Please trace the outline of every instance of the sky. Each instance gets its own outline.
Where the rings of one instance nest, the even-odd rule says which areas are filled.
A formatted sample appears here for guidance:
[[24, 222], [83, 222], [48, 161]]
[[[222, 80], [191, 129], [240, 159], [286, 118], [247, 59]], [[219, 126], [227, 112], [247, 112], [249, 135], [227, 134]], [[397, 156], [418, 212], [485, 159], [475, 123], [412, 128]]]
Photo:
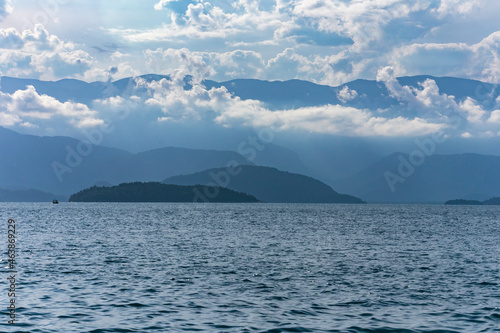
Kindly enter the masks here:
[[375, 79], [380, 69], [390, 65], [397, 76], [423, 74], [472, 78], [495, 83], [500, 82], [500, 23], [500, 5], [497, 0], [289, 0], [267, 1], [241, 0], [237, 1], [133, 0], [0, 0], [0, 74], [8, 76], [53, 80], [70, 77], [89, 81], [115, 79], [149, 73], [168, 74], [180, 68], [219, 81], [241, 78], [253, 78], [271, 80], [301, 79], [328, 85], [338, 85], [358, 78]]
[[[467, 127], [454, 135], [465, 137], [500, 137], [500, 99], [489, 101], [471, 98], [460, 100], [442, 93], [432, 79], [422, 83], [417, 87], [400, 86], [395, 77], [421, 74], [468, 78], [496, 84], [500, 82], [500, 3], [496, 0], [283, 0], [272, 1], [127, 0], [0, 0], [0, 76], [52, 80], [74, 78], [89, 82], [114, 80], [151, 73], [172, 75], [172, 79], [155, 82], [136, 81], [136, 86], [125, 95], [96, 100], [88, 104], [57, 100], [51, 96], [42, 95], [32, 87], [9, 94], [0, 91], [0, 125], [29, 134], [82, 136], [82, 130], [118, 123], [117, 111], [126, 107], [132, 114], [115, 134], [115, 142], [126, 140], [130, 133], [150, 133], [159, 142], [165, 133], [183, 124], [196, 128], [261, 128], [273, 125], [279, 131], [302, 131], [329, 135], [398, 137], [427, 135], [450, 127], [449, 112], [460, 113], [467, 122]], [[243, 100], [222, 88], [207, 89], [202, 83], [204, 79], [223, 81], [237, 78], [272, 80], [298, 79], [335, 86], [361, 78], [375, 80], [386, 85], [391, 96], [400, 102], [392, 113], [380, 108], [356, 107], [356, 101], [363, 98], [363, 94], [346, 88], [338, 92], [339, 104], [276, 110], [258, 100]], [[192, 89], [184, 89], [184, 75], [193, 76]], [[416, 113], [430, 109], [436, 112]]]

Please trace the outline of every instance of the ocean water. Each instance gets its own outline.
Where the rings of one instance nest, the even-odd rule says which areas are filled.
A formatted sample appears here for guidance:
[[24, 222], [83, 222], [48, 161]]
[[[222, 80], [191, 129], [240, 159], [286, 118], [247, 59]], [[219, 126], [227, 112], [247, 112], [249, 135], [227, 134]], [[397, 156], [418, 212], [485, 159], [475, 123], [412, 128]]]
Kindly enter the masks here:
[[[22, 204], [0, 204], [2, 256], [2, 276], [0, 332], [500, 332], [500, 207], [409, 205], [177, 204], [135, 204], [51, 203]], [[10, 217], [16, 220], [16, 265], [17, 271], [16, 326], [7, 324], [7, 222]]]

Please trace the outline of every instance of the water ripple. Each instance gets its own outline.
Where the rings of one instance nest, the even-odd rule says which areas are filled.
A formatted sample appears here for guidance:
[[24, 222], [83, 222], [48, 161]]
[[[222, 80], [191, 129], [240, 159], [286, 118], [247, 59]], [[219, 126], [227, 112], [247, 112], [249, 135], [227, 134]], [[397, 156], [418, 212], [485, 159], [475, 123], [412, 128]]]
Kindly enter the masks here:
[[[18, 325], [14, 328], [1, 321], [0, 331], [15, 332], [321, 332], [405, 332], [409, 333], [454, 332], [500, 332], [500, 230], [499, 209], [495, 207], [352, 205], [190, 204], [94, 204], [62, 203], [58, 207], [42, 204], [0, 204], [0, 219], [16, 218], [19, 244], [19, 291]], [[5, 251], [1, 263], [7, 260]]]

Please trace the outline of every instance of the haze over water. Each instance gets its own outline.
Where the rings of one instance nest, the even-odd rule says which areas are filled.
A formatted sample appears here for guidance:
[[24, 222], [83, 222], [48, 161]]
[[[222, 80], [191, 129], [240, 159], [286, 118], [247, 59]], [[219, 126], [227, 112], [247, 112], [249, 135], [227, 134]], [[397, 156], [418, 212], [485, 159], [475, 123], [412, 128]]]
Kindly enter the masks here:
[[[59, 205], [0, 203], [0, 217], [5, 225], [10, 217], [16, 219], [19, 273], [18, 326], [7, 326], [7, 315], [0, 324], [0, 332], [185, 332], [193, 331], [216, 332], [500, 332], [500, 210], [493, 206], [368, 205], [198, 204], [98, 204], [64, 203]], [[2, 278], [6, 278], [6, 253], [2, 250]], [[1, 312], [6, 314], [5, 292], [3, 287]]]

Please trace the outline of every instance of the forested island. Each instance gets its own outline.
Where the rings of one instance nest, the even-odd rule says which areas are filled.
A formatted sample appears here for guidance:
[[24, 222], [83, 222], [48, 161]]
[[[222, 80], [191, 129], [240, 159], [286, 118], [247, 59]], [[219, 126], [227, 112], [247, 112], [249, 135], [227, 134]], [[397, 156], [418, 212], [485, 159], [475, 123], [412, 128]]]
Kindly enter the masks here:
[[102, 187], [94, 186], [71, 195], [69, 202], [197, 202], [232, 203], [251, 203], [260, 202], [254, 196], [220, 187], [212, 186], [204, 186], [200, 185], [190, 186], [170, 185], [157, 182], [148, 182], [146, 183], [138, 182], [132, 183], [124, 183], [117, 186], [107, 187]]
[[445, 201], [445, 205], [500, 205], [500, 197], [495, 197], [484, 201], [470, 200], [460, 199], [450, 200], [446, 202]]

